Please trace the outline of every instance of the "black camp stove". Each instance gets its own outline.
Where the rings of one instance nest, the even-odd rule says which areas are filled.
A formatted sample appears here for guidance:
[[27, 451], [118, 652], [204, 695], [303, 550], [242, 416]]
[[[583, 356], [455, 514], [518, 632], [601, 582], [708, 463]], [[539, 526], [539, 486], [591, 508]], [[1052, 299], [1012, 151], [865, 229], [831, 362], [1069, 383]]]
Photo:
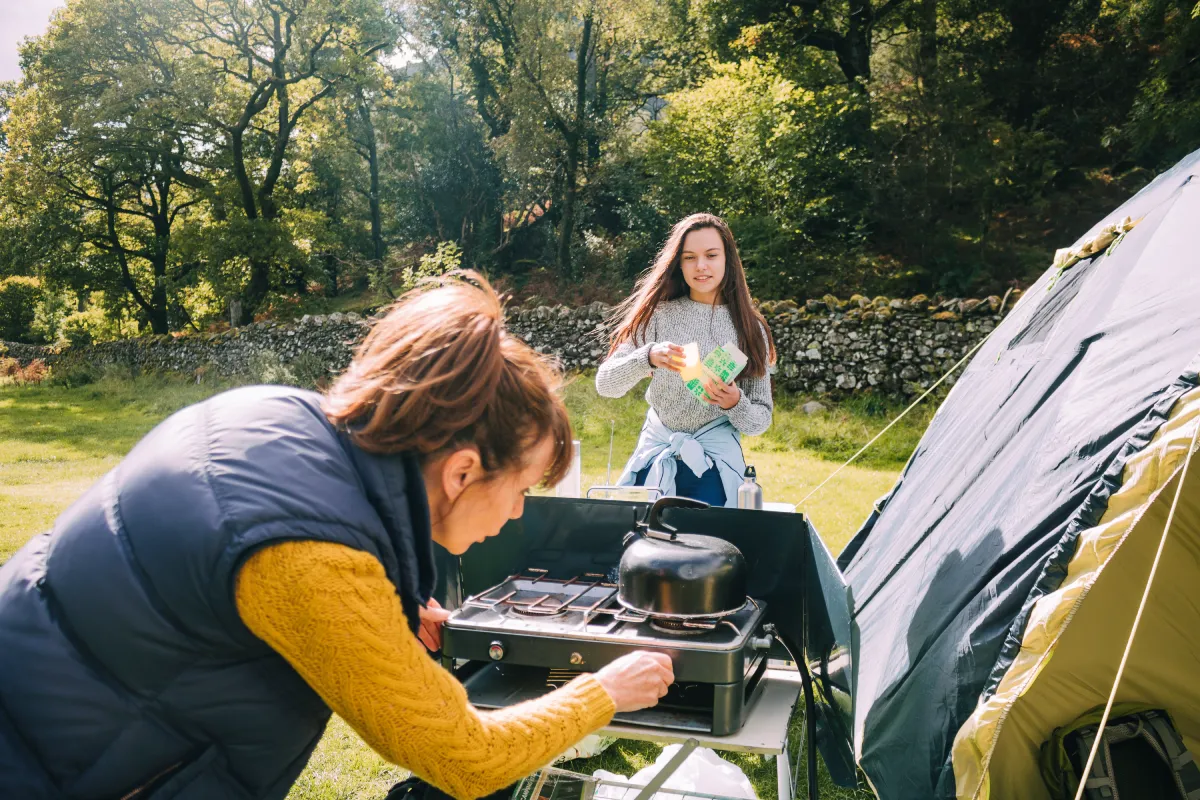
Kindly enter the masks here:
[[739, 610], [719, 618], [656, 618], [624, 608], [617, 600], [617, 586], [610, 572], [587, 572], [569, 576], [556, 575], [549, 569], [531, 568], [510, 576], [491, 588], [466, 598], [443, 628], [443, 655], [448, 661], [467, 660], [458, 672], [475, 706], [497, 709], [550, 692], [582, 671], [593, 671], [634, 650], [662, 651], [672, 658], [676, 682], [656, 707], [618, 716], [618, 720], [646, 726], [709, 732], [719, 736], [737, 731], [756, 695], [774, 639], [764, 631], [766, 604], [749, 598]]
[[[851, 703], [843, 677], [853, 673], [848, 651], [838, 643], [850, 641], [849, 597], [832, 558], [803, 514], [720, 508], [667, 508], [662, 520], [678, 530], [716, 536], [736, 545], [746, 560], [750, 598], [738, 611], [722, 619], [656, 620], [624, 610], [616, 600], [616, 576], [626, 534], [649, 510], [648, 502], [532, 497], [526, 500], [523, 516], [458, 558], [439, 553], [437, 600], [454, 612], [444, 627], [443, 661], [466, 685], [472, 702], [481, 707], [506, 707], [555, 689], [582, 671], [593, 671], [636, 648], [670, 653], [677, 681], [656, 707], [618, 718], [634, 726], [729, 736], [772, 710], [757, 695], [770, 691], [770, 678], [764, 678], [768, 660], [815, 654], [813, 677], [801, 667], [805, 695], [810, 797], [815, 797], [817, 717], [833, 728], [822, 741], [850, 741], [840, 715]], [[834, 747], [826, 758], [829, 768], [852, 786], [856, 772], [851, 753]], [[828, 655], [836, 649], [842, 668], [832, 672]]]

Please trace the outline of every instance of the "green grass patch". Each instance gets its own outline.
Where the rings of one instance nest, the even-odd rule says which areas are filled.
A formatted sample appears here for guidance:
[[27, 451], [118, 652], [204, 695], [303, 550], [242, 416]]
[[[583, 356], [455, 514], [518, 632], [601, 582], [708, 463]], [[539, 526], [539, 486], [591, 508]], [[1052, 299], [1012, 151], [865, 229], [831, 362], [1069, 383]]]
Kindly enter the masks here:
[[94, 383], [76, 388], [48, 385], [0, 387], [0, 563], [4, 562], [30, 537], [49, 528], [57, 516], [103, 474], [112, 468], [144, 434], [172, 412], [220, 391], [220, 386], [197, 385], [178, 379], [153, 376], [137, 377], [111, 370]]
[[[179, 378], [130, 374], [109, 370], [85, 385], [0, 386], [0, 564], [33, 535], [49, 528], [56, 516], [121, 459], [143, 435], [173, 412], [222, 390], [225, 385], [197, 385]], [[774, 425], [766, 435], [743, 440], [748, 462], [757, 466], [766, 501], [798, 502], [886, 424], [903, 406], [875, 399], [862, 399], [829, 406], [824, 412], [806, 416], [800, 409], [806, 398], [783, 396], [778, 399]], [[832, 551], [838, 552], [870, 511], [873, 501], [890, 489], [933, 412], [932, 404], [894, 427], [860, 463], [850, 466], [803, 507]], [[614, 430], [611, 479], [617, 478], [636, 441], [646, 409], [641, 388], [618, 400], [601, 398], [595, 392], [591, 375], [577, 376], [564, 393], [583, 452], [583, 486], [606, 482], [610, 430]], [[376, 799], [407, 773], [381, 760], [340, 720], [335, 718], [298, 784], [289, 795], [290, 800]], [[568, 768], [588, 773], [601, 768], [628, 776], [653, 762], [661, 750], [656, 744], [622, 741], [594, 759], [567, 764]], [[739, 754], [724, 754], [746, 772], [762, 799], [776, 800], [774, 763], [769, 759]], [[836, 789], [822, 772], [822, 797], [840, 800], [870, 796]], [[797, 742], [802, 718], [798, 713], [792, 723]]]

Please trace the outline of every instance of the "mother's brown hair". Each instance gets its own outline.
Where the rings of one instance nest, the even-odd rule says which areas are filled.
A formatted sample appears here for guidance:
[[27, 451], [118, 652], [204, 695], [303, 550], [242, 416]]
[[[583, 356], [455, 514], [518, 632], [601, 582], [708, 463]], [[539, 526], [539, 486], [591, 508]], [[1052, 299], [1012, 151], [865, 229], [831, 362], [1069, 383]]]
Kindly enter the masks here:
[[688, 295], [688, 288], [681, 269], [681, 254], [685, 237], [693, 231], [710, 228], [718, 232], [725, 250], [725, 274], [718, 288], [723, 303], [727, 305], [738, 335], [738, 346], [748, 357], [745, 373], [751, 377], [762, 377], [776, 358], [774, 341], [765, 319], [754, 306], [750, 296], [743, 266], [731, 230], [724, 220], [714, 214], [698, 213], [685, 218], [674, 226], [651, 268], [639, 278], [633, 294], [615, 309], [616, 328], [612, 338], [609, 354], [625, 341], [634, 342], [644, 334], [655, 311], [662, 302]]
[[361, 448], [378, 453], [414, 452], [423, 458], [463, 447], [476, 447], [486, 472], [525, 467], [524, 455], [547, 435], [556, 445], [544, 480], [555, 484], [566, 474], [572, 457], [571, 430], [567, 412], [558, 392], [562, 377], [556, 368], [505, 329], [502, 303], [487, 281], [475, 272], [456, 272], [403, 295], [371, 330], [348, 367], [327, 393], [323, 407], [330, 422], [346, 430]]

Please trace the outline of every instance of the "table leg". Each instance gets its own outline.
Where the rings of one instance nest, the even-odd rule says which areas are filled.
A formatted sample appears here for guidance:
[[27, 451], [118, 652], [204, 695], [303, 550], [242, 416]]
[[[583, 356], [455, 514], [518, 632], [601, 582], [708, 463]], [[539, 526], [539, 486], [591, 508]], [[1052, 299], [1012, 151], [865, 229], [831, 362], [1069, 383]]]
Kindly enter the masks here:
[[794, 790], [789, 757], [786, 746], [781, 752], [775, 756], [777, 775], [777, 782], [778, 800], [794, 800]]

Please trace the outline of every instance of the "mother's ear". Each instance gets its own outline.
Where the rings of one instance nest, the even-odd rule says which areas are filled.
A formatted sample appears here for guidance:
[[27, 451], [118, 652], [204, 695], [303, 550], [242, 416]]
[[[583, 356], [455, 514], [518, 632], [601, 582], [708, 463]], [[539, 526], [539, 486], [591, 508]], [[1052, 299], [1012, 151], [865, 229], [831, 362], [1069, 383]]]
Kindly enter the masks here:
[[468, 486], [482, 479], [485, 474], [478, 451], [471, 447], [455, 450], [446, 457], [441, 466], [440, 477], [443, 491], [447, 500], [453, 505]]

